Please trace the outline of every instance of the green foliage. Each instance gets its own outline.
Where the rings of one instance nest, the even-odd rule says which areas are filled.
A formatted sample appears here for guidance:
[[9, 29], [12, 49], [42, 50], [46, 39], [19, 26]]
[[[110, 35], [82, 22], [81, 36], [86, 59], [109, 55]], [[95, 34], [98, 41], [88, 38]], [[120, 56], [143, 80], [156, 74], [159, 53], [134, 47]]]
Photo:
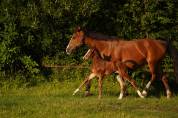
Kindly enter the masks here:
[[27, 71], [31, 72], [29, 73], [33, 75], [39, 73], [39, 69], [35, 68], [39, 65], [29, 57], [25, 56], [21, 58], [21, 61]]
[[[79, 63], [83, 63], [82, 56], [86, 50], [86, 47], [80, 49], [73, 56], [66, 56], [65, 49], [67, 44], [73, 32], [74, 28], [78, 25], [85, 27], [86, 29], [104, 33], [108, 35], [113, 35], [130, 40], [134, 38], [144, 38], [142, 37], [156, 38], [161, 37], [166, 39], [171, 38], [176, 41], [178, 41], [178, 2], [174, 0], [109, 0], [47, 0], [1, 0], [0, 5], [1, 9], [0, 10], [0, 71], [6, 75], [20, 74], [25, 75], [25, 78], [34, 78], [43, 70], [42, 65], [45, 64], [74, 65], [78, 65]], [[178, 47], [177, 42], [174, 46]]]

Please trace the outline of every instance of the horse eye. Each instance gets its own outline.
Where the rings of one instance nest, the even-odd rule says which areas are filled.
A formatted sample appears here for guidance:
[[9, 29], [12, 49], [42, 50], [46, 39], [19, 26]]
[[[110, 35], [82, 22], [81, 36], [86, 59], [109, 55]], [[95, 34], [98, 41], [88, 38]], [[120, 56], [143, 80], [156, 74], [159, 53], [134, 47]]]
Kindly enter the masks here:
[[77, 36], [73, 36], [73, 39], [77, 38], [75, 37]]
[[74, 35], [73, 34], [72, 39], [75, 39], [76, 37], [76, 35]]

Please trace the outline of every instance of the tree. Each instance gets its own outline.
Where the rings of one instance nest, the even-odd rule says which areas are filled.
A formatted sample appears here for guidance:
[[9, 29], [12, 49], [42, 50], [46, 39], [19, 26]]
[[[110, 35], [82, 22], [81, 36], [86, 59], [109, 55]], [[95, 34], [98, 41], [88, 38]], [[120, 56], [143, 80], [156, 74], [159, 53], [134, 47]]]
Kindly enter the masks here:
[[[28, 76], [34, 75], [40, 72], [44, 58], [48, 63], [67, 64], [77, 64], [81, 62], [81, 55], [83, 54], [85, 47], [79, 50], [78, 55], [66, 56], [65, 51], [66, 46], [73, 32], [74, 28], [78, 25], [82, 26], [89, 30], [103, 33], [107, 35], [113, 35], [130, 40], [137, 38], [145, 38], [143, 37], [156, 38], [161, 37], [166, 39], [170, 38], [173, 40], [178, 41], [178, 4], [176, 0], [112, 0], [66, 0], [1, 0], [0, 5], [1, 9], [0, 10], [0, 70], [4, 71], [8, 74], [17, 73], [21, 73]], [[178, 47], [178, 45], [174, 44]]]

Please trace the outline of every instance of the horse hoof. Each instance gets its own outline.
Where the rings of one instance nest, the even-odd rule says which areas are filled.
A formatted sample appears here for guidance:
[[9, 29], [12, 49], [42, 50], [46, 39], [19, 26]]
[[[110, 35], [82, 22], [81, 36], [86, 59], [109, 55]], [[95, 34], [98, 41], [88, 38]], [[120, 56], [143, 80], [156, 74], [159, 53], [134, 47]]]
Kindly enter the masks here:
[[170, 99], [172, 95], [170, 93], [168, 96], [167, 94], [167, 99]]
[[120, 93], [119, 98], [118, 96], [118, 100], [120, 100], [126, 95], [124, 93]]
[[129, 93], [127, 91], [124, 96], [129, 96]]
[[143, 90], [142, 94], [145, 98], [147, 96], [147, 92], [144, 90]]
[[140, 98], [145, 98], [145, 96], [140, 96]]
[[124, 98], [122, 97], [118, 97], [118, 100], [122, 100]]
[[168, 99], [171, 98], [172, 94], [170, 91], [167, 91], [167, 97]]
[[90, 96], [94, 95], [90, 93], [91, 92], [86, 91], [84, 96], [86, 97]]

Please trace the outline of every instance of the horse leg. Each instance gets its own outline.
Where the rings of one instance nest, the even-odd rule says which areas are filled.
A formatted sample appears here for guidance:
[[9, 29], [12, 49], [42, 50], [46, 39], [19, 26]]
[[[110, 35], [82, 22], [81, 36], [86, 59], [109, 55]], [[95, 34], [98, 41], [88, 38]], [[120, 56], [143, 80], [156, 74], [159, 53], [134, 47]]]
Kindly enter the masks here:
[[141, 80], [142, 78], [141, 84], [142, 89], [143, 88], [146, 77], [145, 73], [146, 74], [145, 72], [141, 74]]
[[103, 77], [101, 76], [99, 76], [98, 83], [98, 90], [99, 94], [98, 99], [101, 99], [102, 93], [102, 81]]
[[151, 76], [151, 80], [147, 83], [145, 88], [144, 89], [142, 93], [142, 95], [147, 96], [147, 89], [148, 91], [152, 83], [156, 78], [156, 74], [155, 69], [156, 65], [155, 67], [155, 63], [153, 63], [149, 62], [148, 65], [150, 70]]
[[145, 98], [144, 97], [141, 93], [136, 84], [136, 81], [129, 76], [125, 71], [125, 67], [126, 68], [123, 64], [119, 64], [118, 67], [119, 76], [120, 74], [121, 76], [122, 77], [127, 80], [129, 81], [136, 91], [141, 98]]
[[123, 79], [118, 75], [117, 74], [117, 78], [116, 76], [118, 83], [119, 81], [120, 87], [120, 94], [118, 98], [118, 99], [122, 99], [124, 97], [125, 91], [125, 83]]
[[[168, 77], [166, 73], [163, 73], [162, 71], [160, 71], [161, 69], [160, 63], [158, 67], [158, 71], [159, 73], [157, 74], [161, 80], [165, 88], [166, 91], [167, 98], [170, 98], [172, 94], [170, 90], [170, 88], [168, 83]], [[160, 73], [161, 72], [161, 73]]]
[[166, 74], [163, 74], [161, 79], [163, 83], [166, 90], [167, 98], [169, 98], [173, 95], [172, 94], [170, 90], [170, 86], [169, 88], [167, 76]]
[[74, 96], [86, 82], [89, 81], [95, 77], [97, 75], [95, 73], [91, 73], [80, 85], [73, 93]]
[[85, 95], [86, 97], [91, 95], [90, 91], [91, 85], [91, 80], [89, 80], [86, 82], [86, 86], [84, 87], [86, 87], [85, 91]]

